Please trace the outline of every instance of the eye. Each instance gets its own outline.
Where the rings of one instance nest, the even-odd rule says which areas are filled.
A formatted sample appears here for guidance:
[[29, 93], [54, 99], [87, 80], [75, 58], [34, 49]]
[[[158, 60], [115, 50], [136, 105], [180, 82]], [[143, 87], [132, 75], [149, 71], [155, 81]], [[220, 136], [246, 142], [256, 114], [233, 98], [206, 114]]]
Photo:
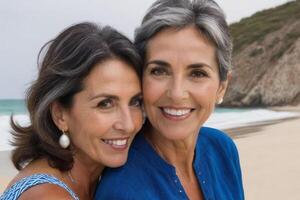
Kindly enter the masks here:
[[207, 71], [206, 73], [204, 70], [193, 70], [192, 72], [191, 70], [190, 76], [193, 78], [197, 78], [208, 77]]
[[108, 98], [106, 99], [105, 99], [101, 101], [97, 104], [97, 108], [98, 107], [102, 109], [108, 109], [113, 107], [114, 105], [113, 99]]
[[142, 97], [134, 97], [130, 102], [130, 106], [139, 107], [143, 106], [142, 105]]
[[168, 75], [168, 73], [167, 69], [166, 69], [163, 67], [154, 67], [150, 70], [150, 74], [151, 74], [155, 76], [164, 76]]

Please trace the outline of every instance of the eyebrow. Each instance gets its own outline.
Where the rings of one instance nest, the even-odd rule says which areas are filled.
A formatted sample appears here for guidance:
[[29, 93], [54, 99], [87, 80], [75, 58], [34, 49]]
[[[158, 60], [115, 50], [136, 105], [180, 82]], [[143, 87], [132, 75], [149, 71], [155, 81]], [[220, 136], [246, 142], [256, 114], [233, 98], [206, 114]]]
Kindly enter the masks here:
[[[212, 69], [214, 68], [209, 65], [208, 64], [199, 62], [200, 63], [194, 63], [189, 65], [188, 68], [189, 69], [196, 69], [206, 67], [208, 67]], [[151, 64], [154, 64], [159, 65], [165, 67], [170, 67], [170, 64], [164, 61], [160, 60], [154, 60], [152, 61], [151, 61], [147, 63], [146, 62], [146, 67]]]
[[167, 67], [170, 67], [170, 64], [164, 61], [160, 60], [153, 60], [148, 62], [147, 62], [145, 66], [147, 67], [149, 65], [154, 64]]
[[117, 100], [119, 100], [119, 97], [115, 95], [114, 95], [103, 93], [99, 94], [98, 94], [89, 98], [90, 102], [91, 101], [98, 98], [103, 97], [109, 98]]
[[[104, 93], [100, 93], [102, 94], [99, 94], [89, 98], [90, 102], [91, 101], [98, 98], [102, 97], [109, 98], [116, 100], [119, 100], [120, 98], [118, 96]], [[138, 92], [137, 94], [133, 95], [134, 96], [130, 99], [137, 98], [142, 98], [142, 92]]]
[[199, 68], [208, 67], [212, 69], [214, 68], [209, 65], [204, 63], [195, 63], [188, 66], [189, 69], [195, 69]]

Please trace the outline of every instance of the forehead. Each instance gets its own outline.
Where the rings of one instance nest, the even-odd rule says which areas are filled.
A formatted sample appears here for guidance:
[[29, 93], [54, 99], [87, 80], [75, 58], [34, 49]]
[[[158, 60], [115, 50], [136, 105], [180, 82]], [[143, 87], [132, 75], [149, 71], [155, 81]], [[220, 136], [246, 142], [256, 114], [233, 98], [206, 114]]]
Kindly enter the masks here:
[[178, 59], [182, 61], [191, 62], [206, 62], [207, 64], [214, 65], [216, 64], [216, 49], [212, 42], [209, 41], [195, 26], [189, 26], [181, 29], [167, 28], [157, 33], [154, 37], [149, 40], [146, 51], [146, 61], [153, 60], [153, 59], [168, 60]]
[[127, 63], [121, 60], [117, 59], [109, 59], [109, 60], [96, 64], [84, 81], [84, 88], [92, 94], [102, 92], [120, 93], [120, 91], [137, 92], [135, 91], [139, 90], [140, 82], [137, 74], [133, 67]]

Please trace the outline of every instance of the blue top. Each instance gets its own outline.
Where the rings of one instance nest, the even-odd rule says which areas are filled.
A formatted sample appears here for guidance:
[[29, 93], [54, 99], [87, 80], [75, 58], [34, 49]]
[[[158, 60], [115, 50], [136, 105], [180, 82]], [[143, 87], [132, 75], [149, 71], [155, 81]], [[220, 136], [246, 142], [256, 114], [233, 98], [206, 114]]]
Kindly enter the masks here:
[[9, 188], [6, 190], [4, 192], [0, 197], [0, 200], [17, 200], [22, 194], [24, 192], [30, 188], [37, 185], [48, 183], [57, 185], [67, 190], [74, 200], [80, 200], [79, 199], [76, 195], [66, 184], [59, 180], [57, 178], [47, 174], [36, 174], [29, 176], [22, 179], [18, 181]]
[[[138, 134], [135, 139], [130, 149], [127, 163], [123, 166], [118, 168], [105, 170], [97, 189], [95, 199], [102, 200], [112, 199], [125, 200], [129, 199], [132, 200], [136, 199], [151, 200], [163, 199], [164, 200], [187, 200], [188, 198], [180, 181], [177, 175], [174, 167], [161, 158], [147, 141], [143, 134]], [[196, 145], [193, 167], [203, 194], [206, 200], [240, 200], [244, 199], [241, 172], [238, 154], [236, 147], [231, 138], [220, 131], [215, 129], [203, 127], [200, 130]]]

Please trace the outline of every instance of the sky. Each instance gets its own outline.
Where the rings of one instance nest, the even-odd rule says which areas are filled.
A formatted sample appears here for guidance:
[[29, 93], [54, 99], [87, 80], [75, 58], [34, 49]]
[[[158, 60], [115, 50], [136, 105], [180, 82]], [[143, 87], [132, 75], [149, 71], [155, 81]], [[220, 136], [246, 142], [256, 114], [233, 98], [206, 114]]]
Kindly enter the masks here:
[[[36, 78], [37, 72], [37, 56], [40, 48], [48, 41], [53, 38], [60, 32], [67, 27], [73, 24], [85, 21], [90, 21], [95, 22], [101, 25], [110, 25], [119, 30], [132, 39], [135, 27], [139, 25], [147, 9], [155, 0], [41, 0], [0, 0], [0, 99], [23, 99], [26, 91], [32, 81]], [[215, 0], [223, 9], [227, 17], [227, 22], [230, 23], [236, 22], [245, 17], [251, 16], [255, 12], [273, 7], [287, 2], [291, 0]]]

